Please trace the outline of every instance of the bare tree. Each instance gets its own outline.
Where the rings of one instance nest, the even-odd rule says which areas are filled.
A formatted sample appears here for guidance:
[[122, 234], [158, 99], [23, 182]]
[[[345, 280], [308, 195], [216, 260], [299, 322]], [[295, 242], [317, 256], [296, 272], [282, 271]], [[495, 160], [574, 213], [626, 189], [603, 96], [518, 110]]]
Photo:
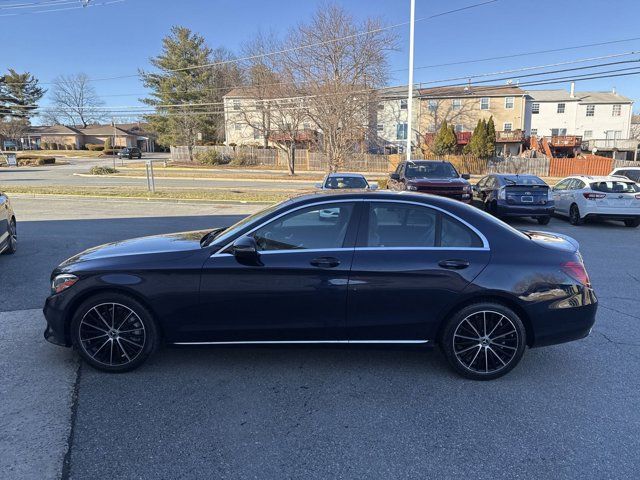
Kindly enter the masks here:
[[[298, 89], [308, 94], [308, 114], [322, 132], [324, 149], [328, 153], [330, 170], [335, 171], [342, 167], [346, 159], [366, 138], [369, 127], [371, 106], [374, 89], [383, 85], [388, 77], [387, 53], [395, 47], [396, 35], [382, 28], [382, 21], [375, 19], [368, 19], [363, 22], [358, 22], [340, 6], [331, 4], [321, 6], [308, 24], [301, 24], [289, 34], [286, 44], [289, 48], [281, 60], [291, 74]], [[298, 49], [299, 45], [313, 45], [313, 47]]]
[[81, 125], [86, 128], [89, 123], [97, 123], [105, 119], [105, 114], [98, 108], [105, 104], [97, 94], [87, 75], [83, 73], [59, 77], [54, 80], [51, 92], [51, 107], [44, 115], [45, 121], [70, 125]]
[[21, 118], [9, 118], [0, 120], [0, 138], [3, 138], [7, 140], [12, 140], [19, 144], [20, 139], [24, 137], [29, 128], [29, 124], [28, 120]]

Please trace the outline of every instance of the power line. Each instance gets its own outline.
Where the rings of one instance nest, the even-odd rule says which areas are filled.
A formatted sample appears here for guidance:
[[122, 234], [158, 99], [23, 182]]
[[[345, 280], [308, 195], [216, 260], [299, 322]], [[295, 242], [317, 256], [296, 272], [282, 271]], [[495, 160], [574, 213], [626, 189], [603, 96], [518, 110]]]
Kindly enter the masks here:
[[4, 17], [17, 16], [37, 14], [50, 13], [65, 11], [82, 9], [92, 7], [107, 6], [111, 5], [125, 2], [127, 0], [110, 0], [97, 3], [92, 3], [75, 7], [71, 7], [57, 8], [28, 11], [13, 13], [6, 13], [0, 14], [0, 17]]

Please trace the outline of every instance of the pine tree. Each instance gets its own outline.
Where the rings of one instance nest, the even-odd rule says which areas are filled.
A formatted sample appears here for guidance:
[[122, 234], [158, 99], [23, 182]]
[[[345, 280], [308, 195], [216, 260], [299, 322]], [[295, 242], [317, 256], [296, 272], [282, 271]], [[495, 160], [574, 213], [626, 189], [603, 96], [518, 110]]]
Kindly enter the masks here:
[[484, 158], [486, 150], [486, 144], [487, 134], [486, 123], [483, 119], [479, 119], [473, 132], [470, 140], [468, 144], [465, 148], [465, 153], [469, 153], [480, 158]]
[[485, 148], [483, 158], [488, 158], [494, 155], [496, 138], [496, 133], [494, 121], [492, 115], [486, 123], [486, 129]]
[[442, 155], [454, 153], [457, 143], [456, 135], [453, 129], [448, 126], [446, 121], [444, 121], [441, 126], [433, 142], [431, 149], [435, 155]]
[[23, 73], [19, 73], [12, 69], [9, 69], [7, 74], [0, 76], [0, 118], [9, 117], [12, 119], [21, 119], [28, 120], [34, 113], [37, 108], [37, 104], [47, 91], [43, 89], [38, 85], [38, 80], [31, 74], [27, 72]]

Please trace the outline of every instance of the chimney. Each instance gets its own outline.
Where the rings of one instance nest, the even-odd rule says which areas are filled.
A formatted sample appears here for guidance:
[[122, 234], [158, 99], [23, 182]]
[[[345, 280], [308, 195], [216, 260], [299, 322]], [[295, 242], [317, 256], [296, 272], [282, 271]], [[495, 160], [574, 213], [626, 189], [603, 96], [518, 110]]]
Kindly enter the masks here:
[[617, 94], [615, 85], [612, 89], [612, 94], [616, 95]]
[[575, 97], [575, 82], [571, 82], [570, 87], [570, 97], [573, 98]]

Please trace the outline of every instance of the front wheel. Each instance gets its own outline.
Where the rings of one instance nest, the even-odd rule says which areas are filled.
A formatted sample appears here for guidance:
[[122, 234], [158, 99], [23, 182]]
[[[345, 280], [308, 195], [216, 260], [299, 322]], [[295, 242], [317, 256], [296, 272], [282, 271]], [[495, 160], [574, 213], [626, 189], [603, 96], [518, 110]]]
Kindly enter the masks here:
[[550, 221], [551, 217], [550, 216], [546, 216], [544, 217], [539, 217], [537, 218], [537, 222], [541, 225], [548, 225]]
[[585, 222], [584, 221], [581, 217], [579, 209], [577, 205], [576, 204], [572, 204], [570, 208], [569, 215], [569, 221], [572, 225], [576, 226], [581, 225]]
[[441, 338], [440, 345], [451, 367], [459, 374], [465, 377], [476, 380], [491, 380], [503, 376], [515, 367], [523, 356], [526, 344], [526, 330], [521, 320], [515, 312], [503, 305], [496, 303], [483, 302], [465, 307], [456, 313], [447, 321]]
[[92, 297], [82, 303], [75, 313], [71, 325], [72, 341], [82, 358], [93, 367], [99, 370], [113, 373], [130, 371], [143, 364], [159, 345], [159, 332], [150, 312], [136, 300], [126, 295], [115, 293], [104, 293]]
[[7, 247], [4, 252], [6, 254], [14, 254], [17, 250], [17, 227], [15, 219], [11, 219], [9, 223], [7, 231], [8, 237], [8, 243]]
[[637, 217], [633, 219], [628, 219], [624, 221], [626, 227], [634, 228], [638, 228], [636, 227], [640, 226], [640, 217]]

